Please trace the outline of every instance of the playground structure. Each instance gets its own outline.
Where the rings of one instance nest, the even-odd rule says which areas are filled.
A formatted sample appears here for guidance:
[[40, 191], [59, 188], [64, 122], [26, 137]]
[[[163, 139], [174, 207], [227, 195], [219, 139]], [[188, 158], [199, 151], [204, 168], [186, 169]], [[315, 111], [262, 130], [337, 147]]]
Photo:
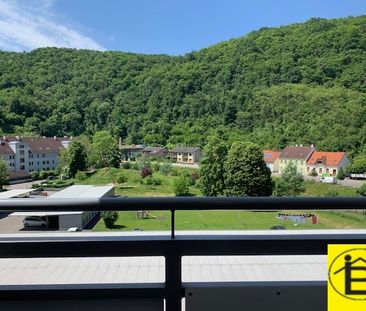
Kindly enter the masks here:
[[147, 219], [151, 218], [153, 219], [157, 219], [158, 217], [152, 214], [148, 211], [137, 211], [137, 219]]

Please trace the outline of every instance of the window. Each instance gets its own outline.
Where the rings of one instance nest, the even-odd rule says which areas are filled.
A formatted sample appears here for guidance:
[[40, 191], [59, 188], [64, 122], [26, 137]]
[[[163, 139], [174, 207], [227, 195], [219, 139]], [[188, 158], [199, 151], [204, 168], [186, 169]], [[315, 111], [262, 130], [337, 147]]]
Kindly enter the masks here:
[[20, 155], [24, 155], [24, 150], [20, 150]]
[[43, 158], [45, 158], [45, 154], [43, 152], [42, 157]]
[[33, 158], [33, 154], [31, 153], [29, 153], [29, 158]]
[[23, 165], [21, 165], [20, 168], [20, 170], [25, 170], [25, 166]]
[[45, 162], [48, 164], [49, 164], [49, 161]]
[[37, 158], [39, 158], [39, 154], [37, 154]]
[[24, 147], [24, 145], [19, 145], [19, 148], [23, 149]]
[[20, 163], [24, 163], [25, 162], [24, 158], [20, 158]]

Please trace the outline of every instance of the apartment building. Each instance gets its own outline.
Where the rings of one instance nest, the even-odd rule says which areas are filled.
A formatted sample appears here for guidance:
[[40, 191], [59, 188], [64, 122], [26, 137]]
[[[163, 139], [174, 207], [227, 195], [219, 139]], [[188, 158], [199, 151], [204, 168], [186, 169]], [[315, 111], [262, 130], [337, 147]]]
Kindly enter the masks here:
[[56, 137], [23, 137], [15, 136], [7, 137], [3, 136], [0, 140], [0, 156], [8, 165], [9, 171], [10, 173], [19, 172], [28, 172], [46, 170], [54, 170], [57, 166], [57, 162], [60, 151], [68, 147], [72, 139], [67, 137], [62, 138]]

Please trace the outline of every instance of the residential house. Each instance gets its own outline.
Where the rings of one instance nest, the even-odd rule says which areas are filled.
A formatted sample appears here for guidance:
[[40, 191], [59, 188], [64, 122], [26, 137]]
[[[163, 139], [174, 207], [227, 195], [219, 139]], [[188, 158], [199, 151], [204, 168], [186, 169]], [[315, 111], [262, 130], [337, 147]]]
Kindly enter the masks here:
[[162, 158], [167, 156], [168, 154], [168, 150], [164, 147], [146, 147], [141, 150], [142, 155], [144, 155], [148, 157], [157, 158]]
[[327, 173], [332, 176], [336, 176], [341, 168], [345, 170], [348, 165], [350, 165], [350, 161], [347, 156], [345, 152], [325, 152], [315, 151], [307, 161], [306, 166], [306, 172], [309, 176], [314, 169], [318, 175], [323, 175], [321, 174]]
[[142, 151], [145, 147], [145, 145], [124, 145], [120, 144], [120, 148], [122, 155], [121, 161], [136, 161], [136, 157], [137, 158], [142, 155]]
[[306, 174], [306, 163], [315, 150], [314, 146], [309, 146], [311, 147], [299, 145], [301, 146], [290, 146], [285, 148], [281, 153], [279, 157], [279, 173], [283, 173], [287, 165], [291, 162], [296, 166], [298, 172], [301, 172], [302, 174]]
[[200, 148], [198, 147], [175, 147], [170, 152], [172, 160], [178, 163], [191, 164], [197, 163], [200, 162], [202, 156], [202, 152]]
[[278, 172], [279, 170], [279, 157], [281, 153], [281, 151], [265, 150], [263, 152], [263, 157], [265, 162], [267, 166], [271, 171], [273, 173]]

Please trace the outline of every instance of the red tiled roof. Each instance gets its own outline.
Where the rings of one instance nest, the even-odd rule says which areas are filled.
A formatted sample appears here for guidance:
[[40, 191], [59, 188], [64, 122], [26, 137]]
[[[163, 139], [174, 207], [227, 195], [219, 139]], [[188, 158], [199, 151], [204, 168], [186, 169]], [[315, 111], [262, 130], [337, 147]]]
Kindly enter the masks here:
[[1, 142], [0, 145], [0, 155], [13, 155], [15, 154], [8, 144], [9, 143], [3, 142]]
[[280, 151], [264, 150], [263, 153], [264, 157], [264, 161], [267, 163], [272, 163], [279, 157], [281, 153]]
[[342, 160], [345, 155], [345, 152], [314, 152], [307, 162], [307, 164], [311, 165], [315, 165], [318, 161], [322, 161], [325, 166], [338, 166]]
[[23, 142], [29, 145], [30, 151], [33, 153], [58, 153], [64, 148], [62, 144], [63, 141], [70, 140], [69, 138], [51, 137], [20, 137], [9, 136], [5, 137], [5, 144], [16, 141]]
[[287, 147], [281, 152], [280, 157], [280, 158], [297, 159], [303, 159], [307, 160], [315, 150], [315, 148], [314, 147], [298, 146], [289, 146], [291, 147]]
[[62, 140], [58, 138], [49, 137], [43, 138], [44, 137], [38, 138], [30, 138], [26, 137], [21, 139], [23, 142], [28, 144], [32, 153], [58, 153], [64, 148], [61, 142]]

